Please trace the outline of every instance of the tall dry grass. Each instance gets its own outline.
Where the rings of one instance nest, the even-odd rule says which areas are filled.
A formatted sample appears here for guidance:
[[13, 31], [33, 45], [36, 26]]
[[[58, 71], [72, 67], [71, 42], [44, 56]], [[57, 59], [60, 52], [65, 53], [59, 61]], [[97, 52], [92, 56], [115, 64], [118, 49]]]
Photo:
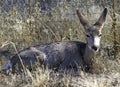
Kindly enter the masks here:
[[[80, 24], [78, 19], [76, 15], [72, 15], [73, 20], [64, 13], [67, 12], [72, 9], [74, 14], [76, 14], [75, 11], [75, 7], [73, 7], [65, 2], [63, 8], [56, 7], [53, 9], [48, 13], [40, 13], [39, 10], [39, 4], [37, 0], [36, 0], [36, 4], [35, 7], [29, 7], [25, 15], [21, 15], [20, 11], [15, 7], [12, 8], [9, 12], [5, 11], [2, 12], [0, 16], [0, 45], [5, 44], [6, 41], [9, 42], [4, 49], [8, 50], [14, 54], [23, 49], [27, 47], [41, 43], [70, 40], [85, 41], [84, 30], [81, 28], [83, 28]], [[109, 16], [107, 20], [104, 28], [102, 34], [103, 32], [102, 41], [102, 46], [100, 51], [96, 58], [95, 58], [93, 74], [82, 72], [79, 73], [80, 76], [60, 75], [58, 73], [54, 73], [53, 74], [51, 70], [42, 70], [42, 69], [38, 67], [35, 71], [31, 72], [27, 71], [25, 74], [15, 75], [6, 76], [2, 74], [0, 74], [0, 78], [2, 78], [0, 81], [0, 87], [17, 87], [15, 86], [22, 87], [114, 87], [112, 86], [119, 87], [120, 85], [120, 55], [120, 48], [116, 52], [116, 59], [114, 59], [114, 49], [113, 51], [114, 45], [114, 38], [112, 30], [112, 24], [113, 20], [110, 20], [111, 9], [109, 7], [109, 12], [108, 16]], [[116, 34], [117, 47], [118, 49], [120, 46], [120, 29], [119, 31], [120, 25], [119, 27], [120, 22], [116, 19], [116, 26], [115, 24]], [[1, 56], [1, 67], [2, 69], [5, 64], [6, 60], [5, 58]], [[95, 19], [88, 14], [87, 16], [88, 20], [92, 22], [93, 24]], [[87, 11], [86, 11], [82, 11], [80, 12], [87, 13]]]

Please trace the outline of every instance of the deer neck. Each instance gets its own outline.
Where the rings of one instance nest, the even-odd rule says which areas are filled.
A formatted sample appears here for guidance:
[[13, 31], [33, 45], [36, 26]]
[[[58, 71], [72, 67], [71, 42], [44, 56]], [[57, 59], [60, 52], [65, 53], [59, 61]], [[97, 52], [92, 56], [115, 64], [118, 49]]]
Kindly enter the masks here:
[[90, 63], [91, 65], [92, 61], [96, 54], [96, 52], [94, 52], [87, 44], [85, 50], [84, 56], [83, 54], [85, 64], [89, 65]]

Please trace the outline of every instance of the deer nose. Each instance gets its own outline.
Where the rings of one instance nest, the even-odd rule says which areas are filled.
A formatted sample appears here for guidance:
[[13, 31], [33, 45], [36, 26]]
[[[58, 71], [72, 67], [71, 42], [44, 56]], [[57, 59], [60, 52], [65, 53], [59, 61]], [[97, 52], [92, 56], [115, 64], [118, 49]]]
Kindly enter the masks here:
[[92, 46], [93, 51], [94, 49], [96, 52], [98, 48], [96, 46]]

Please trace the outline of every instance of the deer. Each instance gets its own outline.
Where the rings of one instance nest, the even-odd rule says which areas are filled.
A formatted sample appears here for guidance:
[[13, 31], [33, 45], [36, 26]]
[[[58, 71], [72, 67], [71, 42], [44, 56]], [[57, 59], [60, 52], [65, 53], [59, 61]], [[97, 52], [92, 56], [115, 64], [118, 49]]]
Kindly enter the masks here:
[[85, 31], [86, 38], [86, 42], [76, 41], [63, 41], [47, 43], [29, 47], [21, 51], [20, 51], [9, 59], [6, 64], [4, 68], [3, 67], [3, 71], [8, 71], [6, 70], [12, 69], [12, 73], [15, 73], [16, 71], [16, 64], [20, 70], [23, 68], [22, 66], [30, 68], [31, 65], [35, 65], [36, 63], [41, 64], [50, 69], [54, 69], [62, 71], [66, 70], [70, 68], [72, 68], [76, 70], [79, 68], [86, 71], [87, 73], [92, 67], [92, 59], [95, 58], [95, 57], [98, 52], [100, 48], [100, 44], [102, 32], [101, 32], [103, 28], [104, 24], [106, 20], [107, 10], [107, 8], [104, 8], [104, 9], [97, 21], [93, 24], [90, 24], [84, 17], [77, 8], [76, 13]]

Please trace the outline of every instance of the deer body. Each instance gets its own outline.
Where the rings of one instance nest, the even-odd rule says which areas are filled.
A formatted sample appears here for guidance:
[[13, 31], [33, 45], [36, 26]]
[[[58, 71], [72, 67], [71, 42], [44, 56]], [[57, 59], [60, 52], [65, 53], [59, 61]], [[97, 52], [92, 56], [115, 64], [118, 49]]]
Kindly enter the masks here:
[[19, 55], [25, 67], [29, 67], [30, 69], [31, 65], [36, 65], [34, 64], [38, 62], [38, 61], [42, 64], [51, 69], [56, 68], [56, 69], [65, 70], [65, 69], [71, 67], [69, 66], [73, 67], [77, 67], [78, 65], [82, 66], [83, 59], [83, 55], [85, 51], [85, 48], [86, 44], [82, 42], [74, 41], [67, 41], [63, 42], [49, 43], [48, 44], [40, 45], [28, 48], [23, 50], [17, 54], [12, 57], [8, 62], [5, 67], [4, 70], [6, 70], [10, 68], [12, 68], [13, 72], [14, 73], [16, 69], [15, 70], [16, 63], [17, 65], [20, 69], [22, 69], [21, 60], [20, 62]]
[[91, 68], [92, 64], [92, 58], [94, 58], [100, 47], [101, 30], [102, 30], [106, 17], [107, 12], [107, 8], [105, 8], [100, 17], [96, 23], [92, 25], [90, 25], [88, 21], [85, 20], [81, 14], [80, 14], [78, 10], [77, 9], [77, 14], [81, 23], [83, 26], [85, 30], [86, 34], [86, 43], [77, 41], [71, 41], [57, 42], [45, 44], [41, 44], [36, 46], [30, 47], [21, 51], [17, 54], [12, 57], [8, 62], [3, 70], [9, 70], [7, 69], [12, 68], [12, 70], [14, 73], [16, 69], [15, 67], [17, 63], [19, 68], [21, 68], [22, 65], [21, 64], [20, 57], [22, 61], [24, 66], [26, 67], [30, 67], [30, 65], [33, 65], [37, 63], [37, 62], [42, 64], [47, 67], [51, 69], [56, 68], [60, 70], [64, 70], [72, 67], [77, 69], [79, 67], [83, 68], [87, 68], [87, 69]]

